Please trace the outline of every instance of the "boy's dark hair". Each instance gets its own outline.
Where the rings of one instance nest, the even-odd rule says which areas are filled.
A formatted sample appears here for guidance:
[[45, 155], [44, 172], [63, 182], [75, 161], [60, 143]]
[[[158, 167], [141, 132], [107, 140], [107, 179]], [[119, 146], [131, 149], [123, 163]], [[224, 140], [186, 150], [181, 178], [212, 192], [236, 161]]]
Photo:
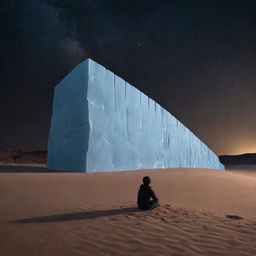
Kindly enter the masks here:
[[144, 185], [149, 185], [151, 182], [151, 180], [149, 176], [145, 176], [144, 178], [143, 176], [143, 181]]

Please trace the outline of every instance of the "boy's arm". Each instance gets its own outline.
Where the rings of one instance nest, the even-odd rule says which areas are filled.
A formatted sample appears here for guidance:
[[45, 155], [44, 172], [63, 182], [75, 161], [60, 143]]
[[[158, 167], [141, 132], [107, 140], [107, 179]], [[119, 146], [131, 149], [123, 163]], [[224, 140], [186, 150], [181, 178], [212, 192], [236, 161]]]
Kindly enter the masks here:
[[157, 196], [156, 195], [152, 189], [150, 189], [150, 195], [153, 200], [158, 200]]

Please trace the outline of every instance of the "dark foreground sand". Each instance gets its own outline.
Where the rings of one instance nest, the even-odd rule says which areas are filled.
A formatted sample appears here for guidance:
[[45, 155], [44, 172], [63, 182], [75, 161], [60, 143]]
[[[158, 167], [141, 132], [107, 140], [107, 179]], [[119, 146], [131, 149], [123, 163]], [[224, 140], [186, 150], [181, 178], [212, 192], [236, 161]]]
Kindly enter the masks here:
[[[233, 171], [221, 171], [202, 169], [168, 169], [86, 174], [82, 173], [43, 173], [43, 167], [27, 167], [29, 172], [16, 166], [8, 167], [0, 166], [0, 256], [61, 256], [86, 255], [90, 256], [113, 255], [152, 255], [193, 256], [223, 255], [227, 256], [246, 255], [256, 256], [256, 176], [253, 172]], [[152, 186], [161, 199], [161, 207], [148, 212], [138, 211], [135, 207], [137, 190], [141, 179], [145, 175], [151, 175], [153, 182]], [[17, 168], [18, 173], [14, 172]]]

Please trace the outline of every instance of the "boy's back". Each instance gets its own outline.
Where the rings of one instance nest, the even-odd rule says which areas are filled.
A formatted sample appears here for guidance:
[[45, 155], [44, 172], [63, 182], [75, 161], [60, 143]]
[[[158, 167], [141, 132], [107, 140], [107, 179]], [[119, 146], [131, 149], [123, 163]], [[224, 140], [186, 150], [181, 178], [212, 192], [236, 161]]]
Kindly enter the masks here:
[[[141, 184], [138, 193], [137, 200], [137, 204], [140, 209], [142, 209], [147, 210], [155, 207], [159, 205], [157, 196], [156, 196], [154, 192], [149, 185], [151, 181], [149, 177], [147, 176], [143, 178], [143, 183], [145, 184]], [[154, 200], [149, 200], [152, 198]]]

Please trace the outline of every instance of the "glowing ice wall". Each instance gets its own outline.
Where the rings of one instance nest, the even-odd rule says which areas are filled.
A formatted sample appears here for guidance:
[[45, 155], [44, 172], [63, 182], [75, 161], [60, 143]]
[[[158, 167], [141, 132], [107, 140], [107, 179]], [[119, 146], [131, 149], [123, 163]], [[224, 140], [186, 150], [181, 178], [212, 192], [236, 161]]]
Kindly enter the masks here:
[[102, 66], [87, 58], [72, 71], [55, 87], [51, 127], [49, 137], [47, 167], [53, 169], [67, 171], [92, 172], [154, 168], [187, 167], [224, 169], [217, 156], [189, 130], [165, 109], [134, 87]]

